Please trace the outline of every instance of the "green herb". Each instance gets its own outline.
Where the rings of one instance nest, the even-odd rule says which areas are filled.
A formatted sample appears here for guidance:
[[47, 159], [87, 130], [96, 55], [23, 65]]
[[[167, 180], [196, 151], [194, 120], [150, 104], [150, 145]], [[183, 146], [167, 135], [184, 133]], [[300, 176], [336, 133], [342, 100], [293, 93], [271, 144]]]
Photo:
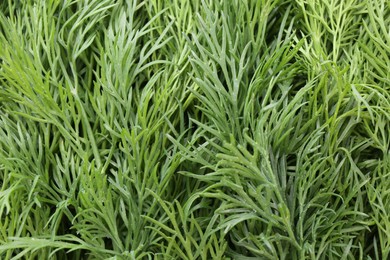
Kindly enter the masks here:
[[200, 1], [114, 0], [13, 1], [0, 2], [0, 259], [389, 259], [390, 251], [390, 6], [386, 0], [302, 0], [292, 1], [262, 0]]

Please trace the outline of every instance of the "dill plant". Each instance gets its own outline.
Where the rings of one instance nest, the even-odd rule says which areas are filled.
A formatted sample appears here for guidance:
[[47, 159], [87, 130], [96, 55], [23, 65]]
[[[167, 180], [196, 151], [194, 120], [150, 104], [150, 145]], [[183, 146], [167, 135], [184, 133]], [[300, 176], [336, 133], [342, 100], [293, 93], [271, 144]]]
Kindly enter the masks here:
[[390, 254], [390, 161], [389, 156], [390, 102], [390, 6], [386, 0], [297, 0], [165, 1], [113, 0], [13, 1], [0, 2], [0, 259], [387, 259]]

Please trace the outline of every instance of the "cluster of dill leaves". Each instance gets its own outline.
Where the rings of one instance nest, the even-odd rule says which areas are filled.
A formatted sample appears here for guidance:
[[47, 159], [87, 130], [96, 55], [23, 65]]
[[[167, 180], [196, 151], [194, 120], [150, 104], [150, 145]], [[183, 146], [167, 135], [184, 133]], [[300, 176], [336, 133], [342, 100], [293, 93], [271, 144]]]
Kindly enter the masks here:
[[390, 254], [390, 6], [386, 0], [176, 0], [5, 0], [0, 2], [0, 259], [388, 259]]

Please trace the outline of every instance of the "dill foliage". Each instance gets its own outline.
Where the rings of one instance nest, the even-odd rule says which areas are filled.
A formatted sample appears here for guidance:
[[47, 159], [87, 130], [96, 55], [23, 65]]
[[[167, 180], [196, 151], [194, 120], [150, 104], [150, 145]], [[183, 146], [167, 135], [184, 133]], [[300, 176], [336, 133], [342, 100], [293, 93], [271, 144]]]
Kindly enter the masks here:
[[174, 0], [170, 1], [146, 0], [5, 0], [0, 2], [0, 259], [341, 259], [390, 259], [390, 6], [387, 0], [228, 0]]

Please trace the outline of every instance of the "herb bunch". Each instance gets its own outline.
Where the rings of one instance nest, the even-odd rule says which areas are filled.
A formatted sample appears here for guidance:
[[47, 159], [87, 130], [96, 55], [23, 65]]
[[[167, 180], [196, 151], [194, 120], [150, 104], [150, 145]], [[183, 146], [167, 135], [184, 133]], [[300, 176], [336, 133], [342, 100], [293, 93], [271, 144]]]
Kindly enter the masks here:
[[390, 6], [386, 0], [308, 0], [286, 1], [276, 0], [186, 1], [94, 0], [54, 1], [33, 0], [0, 2], [0, 259], [388, 259], [390, 255], [390, 87]]

